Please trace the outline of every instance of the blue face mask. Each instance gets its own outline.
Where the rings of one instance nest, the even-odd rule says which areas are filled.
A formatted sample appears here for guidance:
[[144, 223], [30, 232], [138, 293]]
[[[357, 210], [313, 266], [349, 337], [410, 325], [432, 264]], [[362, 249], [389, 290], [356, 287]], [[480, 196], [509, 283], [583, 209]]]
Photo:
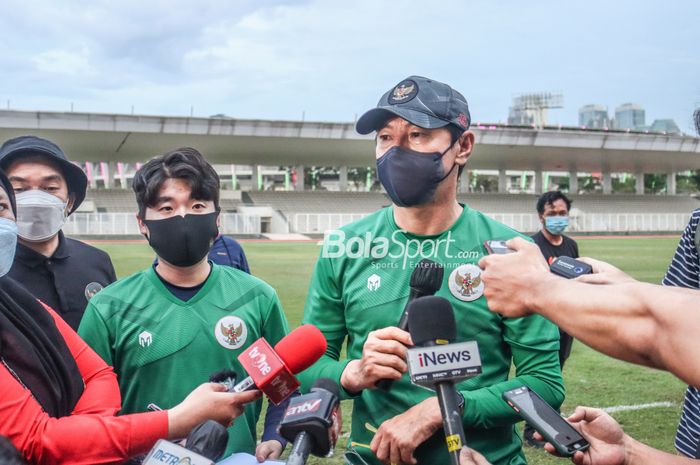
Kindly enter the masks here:
[[442, 164], [442, 157], [452, 148], [453, 143], [443, 152], [426, 153], [414, 151], [397, 146], [392, 147], [379, 158], [376, 163], [378, 178], [395, 205], [402, 207], [411, 207], [425, 204], [431, 201], [439, 184], [453, 171], [456, 162], [446, 175]]
[[14, 260], [16, 248], [17, 236], [17, 226], [15, 221], [5, 218], [0, 218], [0, 278], [9, 272]]
[[545, 227], [547, 231], [554, 235], [561, 235], [567, 227], [569, 223], [569, 216], [550, 216], [545, 218]]

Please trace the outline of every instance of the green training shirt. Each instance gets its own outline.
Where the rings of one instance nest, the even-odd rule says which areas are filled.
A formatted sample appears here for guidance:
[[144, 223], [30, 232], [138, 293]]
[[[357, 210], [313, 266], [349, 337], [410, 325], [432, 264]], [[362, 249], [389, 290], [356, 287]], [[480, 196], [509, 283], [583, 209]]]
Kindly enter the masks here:
[[[212, 373], [224, 369], [234, 369], [240, 381], [248, 375], [237, 360], [238, 355], [262, 336], [273, 346], [290, 331], [275, 290], [261, 280], [234, 268], [212, 264], [211, 273], [199, 292], [187, 302], [181, 301], [168, 290], [151, 267], [108, 286], [90, 301], [79, 328], [79, 335], [117, 372], [123, 405], [122, 414], [146, 411], [151, 402], [164, 410], [177, 405], [197, 386], [207, 381]], [[236, 419], [229, 431], [229, 440], [226, 453], [237, 452], [254, 453], [256, 445], [256, 425], [260, 415], [262, 400], [246, 405], [244, 415]]]
[[[324, 376], [339, 381], [348, 360], [360, 359], [368, 332], [397, 324], [408, 300], [410, 275], [421, 258], [428, 258], [445, 266], [443, 285], [436, 294], [449, 300], [453, 306], [457, 327], [457, 341], [477, 340], [482, 363], [483, 374], [456, 385], [466, 399], [463, 418], [467, 444], [479, 451], [494, 465], [526, 464], [514, 423], [521, 419], [501, 398], [501, 393], [524, 384], [537, 392], [554, 407], [558, 407], [565, 396], [558, 356], [559, 334], [556, 326], [539, 316], [512, 319], [504, 318], [488, 310], [477, 263], [486, 252], [483, 243], [487, 240], [505, 240], [521, 234], [464, 205], [464, 212], [450, 229], [435, 236], [420, 236], [404, 232], [395, 224], [392, 207], [386, 208], [333, 232], [327, 233], [314, 273], [304, 312], [304, 322], [318, 326], [328, 339], [329, 349], [322, 359], [301, 375], [304, 388], [308, 389], [316, 378]], [[388, 390], [364, 390], [354, 401], [350, 442], [369, 464], [380, 464], [368, 448], [375, 431], [382, 423], [435, 394], [427, 389], [413, 385], [406, 374]], [[417, 449], [416, 454], [419, 463], [429, 465], [450, 463], [442, 430]], [[339, 361], [341, 347], [347, 339], [347, 360]], [[511, 363], [515, 366], [514, 378], [508, 379]]]

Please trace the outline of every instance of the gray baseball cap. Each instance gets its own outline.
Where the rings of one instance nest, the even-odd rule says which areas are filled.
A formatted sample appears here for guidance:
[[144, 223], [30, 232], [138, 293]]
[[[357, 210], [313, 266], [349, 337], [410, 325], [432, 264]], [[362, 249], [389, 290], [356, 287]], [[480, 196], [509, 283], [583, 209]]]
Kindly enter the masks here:
[[6, 170], [13, 162], [25, 157], [33, 155], [41, 155], [57, 164], [61, 169], [65, 177], [67, 186], [70, 193], [74, 194], [75, 198], [70, 214], [76, 210], [83, 201], [86, 195], [88, 181], [87, 177], [81, 168], [70, 162], [61, 148], [51, 141], [36, 136], [26, 135], [7, 140], [0, 148], [0, 169]]
[[383, 127], [386, 122], [393, 117], [398, 116], [417, 126], [428, 129], [433, 129], [452, 125], [462, 130], [468, 129], [471, 121], [468, 104], [464, 96], [446, 84], [427, 78], [419, 76], [410, 76], [400, 82], [382, 96], [375, 108], [368, 111], [359, 118], [356, 124], [356, 131], [361, 134], [368, 134]]

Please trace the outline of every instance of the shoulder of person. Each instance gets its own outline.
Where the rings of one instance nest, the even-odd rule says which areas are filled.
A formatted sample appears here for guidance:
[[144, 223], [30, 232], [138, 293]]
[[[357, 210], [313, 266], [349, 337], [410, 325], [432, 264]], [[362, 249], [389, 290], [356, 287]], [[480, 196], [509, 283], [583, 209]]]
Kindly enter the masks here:
[[98, 248], [84, 242], [64, 236], [64, 238], [72, 253], [77, 253], [81, 255], [89, 255], [95, 257], [100, 257], [107, 260], [111, 261], [110, 257], [108, 253]]
[[243, 286], [256, 292], [271, 297], [276, 296], [276, 292], [274, 288], [266, 282], [259, 278], [243, 271], [237, 268], [225, 265], [218, 265], [214, 263], [211, 265], [219, 269], [219, 281], [224, 282], [236, 282], [239, 286]]
[[139, 289], [142, 289], [148, 283], [147, 274], [150, 270], [145, 269], [123, 278], [121, 278], [107, 286], [90, 299], [90, 304], [99, 305], [115, 299], [123, 301], [125, 297], [134, 296], [139, 294]]

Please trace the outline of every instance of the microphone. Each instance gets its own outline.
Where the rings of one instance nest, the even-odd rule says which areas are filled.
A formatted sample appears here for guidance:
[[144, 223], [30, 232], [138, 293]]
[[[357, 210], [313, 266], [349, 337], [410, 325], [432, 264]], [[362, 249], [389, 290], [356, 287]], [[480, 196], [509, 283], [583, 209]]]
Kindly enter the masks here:
[[[412, 273], [410, 279], [410, 292], [408, 300], [398, 324], [399, 328], [405, 331], [408, 331], [408, 310], [412, 301], [421, 297], [434, 295], [441, 287], [444, 275], [444, 269], [443, 265], [428, 259], [423, 259], [417, 264]], [[383, 390], [388, 390], [392, 387], [393, 380], [378, 380], [376, 387]]]
[[127, 464], [155, 465], [172, 464], [213, 465], [224, 454], [228, 440], [228, 433], [225, 427], [213, 420], [208, 420], [196, 426], [187, 436], [184, 447], [164, 439], [158, 440], [153, 447], [142, 461], [137, 458], [131, 459]]
[[408, 315], [411, 338], [416, 346], [408, 350], [408, 362], [411, 381], [415, 384], [436, 390], [441, 412], [447, 447], [453, 465], [459, 465], [459, 451], [466, 443], [457, 391], [454, 386], [456, 382], [481, 374], [481, 361], [476, 341], [457, 343], [452, 342], [456, 339], [456, 326], [453, 309], [449, 301], [441, 297], [433, 296], [425, 296], [417, 299], [410, 304]]
[[412, 273], [410, 279], [410, 291], [409, 298], [403, 312], [398, 325], [399, 328], [405, 331], [409, 329], [408, 320], [408, 310], [410, 303], [416, 299], [421, 297], [434, 295], [441, 287], [444, 275], [444, 266], [429, 259], [423, 259], [418, 264]]
[[306, 369], [318, 360], [325, 352], [327, 348], [327, 341], [319, 329], [312, 325], [304, 325], [299, 327], [280, 340], [273, 349], [264, 338], [258, 339], [239, 355], [238, 360], [249, 375], [248, 377], [233, 387], [230, 392], [239, 392], [255, 389], [259, 389], [277, 406], [296, 391], [300, 384], [294, 375]]
[[285, 412], [284, 417], [280, 425], [280, 433], [284, 438], [293, 443], [292, 449], [287, 460], [286, 465], [304, 465], [310, 453], [320, 457], [326, 457], [334, 447], [336, 438], [333, 437], [332, 428], [337, 418], [339, 406], [339, 385], [334, 381], [327, 378], [320, 378], [315, 383], [308, 394], [292, 398]]
[[186, 438], [185, 447], [190, 450], [215, 462], [225, 453], [228, 440], [228, 433], [226, 428], [219, 423], [213, 420], [208, 420], [201, 423], [194, 428]]

